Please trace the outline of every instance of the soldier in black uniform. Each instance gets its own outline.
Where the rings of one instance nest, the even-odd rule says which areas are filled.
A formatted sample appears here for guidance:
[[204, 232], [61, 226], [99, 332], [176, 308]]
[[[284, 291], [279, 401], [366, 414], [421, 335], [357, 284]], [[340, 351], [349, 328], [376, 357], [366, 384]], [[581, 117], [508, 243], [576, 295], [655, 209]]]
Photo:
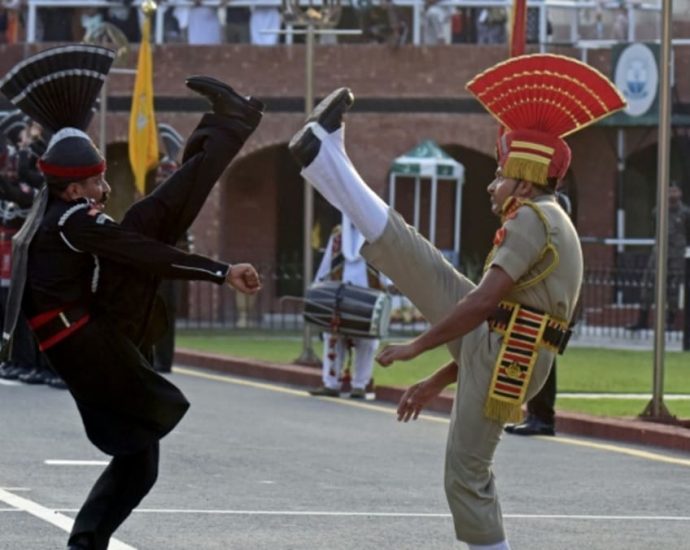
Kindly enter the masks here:
[[[3, 314], [10, 283], [11, 249], [11, 236], [17, 232], [23, 224], [38, 192], [44, 183], [43, 175], [39, 172], [35, 165], [37, 158], [34, 148], [42, 143], [45, 150], [45, 145], [41, 140], [41, 127], [31, 122], [20, 112], [12, 112], [0, 121], [0, 129], [7, 141], [0, 149], [4, 149], [4, 154], [0, 154], [0, 246], [1, 250], [0, 287], [0, 310]], [[0, 366], [0, 378], [15, 380], [30, 384], [41, 384], [46, 383], [58, 388], [64, 388], [64, 382], [50, 369], [47, 359], [40, 352], [25, 320], [22, 315], [16, 327], [9, 359]]]
[[[80, 412], [88, 438], [102, 451], [113, 456], [77, 515], [68, 543], [70, 549], [106, 549], [111, 535], [150, 490], [158, 476], [159, 440], [172, 430], [190, 406], [181, 391], [152, 369], [146, 357], [159, 330], [154, 303], [158, 282], [163, 278], [202, 280], [229, 285], [248, 294], [260, 290], [259, 276], [250, 264], [230, 264], [183, 252], [172, 246], [192, 223], [216, 181], [260, 121], [263, 104], [237, 95], [229, 86], [207, 77], [191, 77], [186, 84], [212, 101], [213, 113], [206, 113], [187, 142], [180, 169], [150, 195], [131, 206], [119, 225], [102, 211], [111, 190], [104, 177], [105, 161], [83, 130], [91, 116], [83, 111], [84, 99], [50, 114], [50, 105], [38, 103], [42, 82], [53, 87], [51, 97], [69, 101], [69, 90], [55, 91], [56, 86], [68, 88], [75, 79], [90, 79], [98, 69], [104, 75], [94, 84], [88, 108], [93, 104], [113, 58], [112, 52], [101, 47], [74, 45], [42, 52], [9, 73], [0, 89], [30, 116], [55, 132], [39, 164], [47, 183], [47, 190], [41, 193], [21, 234], [15, 239], [18, 260], [14, 265], [9, 307], [18, 291], [23, 297], [23, 308], [41, 347], [66, 382]], [[63, 75], [47, 78], [39, 63], [47, 57], [57, 58], [49, 66], [61, 65]], [[36, 84], [19, 86], [13, 79], [33, 63]], [[91, 66], [90, 73], [63, 69]], [[22, 268], [26, 270], [25, 289], [20, 288]]]

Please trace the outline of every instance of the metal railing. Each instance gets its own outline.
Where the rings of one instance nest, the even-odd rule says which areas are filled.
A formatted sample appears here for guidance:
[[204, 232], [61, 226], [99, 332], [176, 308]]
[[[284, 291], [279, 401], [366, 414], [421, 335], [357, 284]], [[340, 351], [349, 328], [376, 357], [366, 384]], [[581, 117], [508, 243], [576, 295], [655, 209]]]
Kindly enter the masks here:
[[[264, 289], [255, 297], [247, 298], [227, 288], [204, 283], [178, 283], [177, 326], [184, 329], [252, 329], [281, 332], [299, 332], [303, 325], [302, 308], [303, 310], [301, 263], [281, 267], [263, 266], [259, 267], [264, 283]], [[632, 331], [628, 328], [638, 322], [641, 292], [653, 293], [654, 278], [647, 273], [645, 267], [588, 267], [585, 271], [574, 333], [575, 340], [614, 340], [620, 342], [651, 343], [653, 336], [651, 328]], [[426, 322], [404, 297], [394, 296], [393, 314], [391, 320], [391, 337], [416, 334], [428, 327]], [[668, 343], [680, 344], [683, 339], [685, 314], [683, 307], [688, 281], [681, 282], [675, 293], [677, 312], [665, 335]]]
[[[583, 18], [581, 14], [599, 10], [608, 14], [620, 9], [620, 3], [616, 1], [578, 0], [527, 0], [528, 7], [538, 9], [539, 18], [539, 35], [538, 42], [543, 52], [549, 43], [548, 28], [550, 19], [566, 21], [569, 31], [568, 43], [576, 45], [582, 37], [581, 28]], [[37, 10], [42, 9], [123, 7], [122, 1], [96, 0], [26, 0], [26, 42], [32, 43], [37, 41]], [[629, 0], [622, 3], [627, 19], [627, 40], [632, 41], [636, 40], [639, 16], [646, 12], [660, 12], [662, 0], [650, 1]], [[412, 31], [411, 35], [412, 43], [416, 45], [421, 44], [425, 0], [393, 0], [394, 5], [401, 10], [411, 10]], [[509, 9], [512, 5], [512, 0], [441, 0], [443, 5], [453, 8], [480, 8], [501, 7]], [[281, 7], [281, 0], [234, 0], [230, 3], [225, 0], [203, 0], [202, 5], [211, 6], [251, 7], [255, 6], [270, 7]], [[195, 5], [191, 0], [170, 0], [161, 3], [161, 9], [157, 10], [155, 17], [155, 43], [164, 43], [164, 8], [170, 7]], [[321, 0], [300, 0], [302, 5], [319, 5]], [[366, 3], [374, 6], [384, 4], [385, 0], [371, 0]], [[292, 43], [292, 35], [288, 32], [286, 36], [286, 43]], [[350, 0], [350, 4], [354, 7], [360, 3], [356, 0]], [[141, 0], [135, 0], [131, 6], [141, 5]], [[605, 46], [611, 41], [601, 40], [601, 45]], [[591, 48], [593, 44], [590, 40], [587, 46]]]

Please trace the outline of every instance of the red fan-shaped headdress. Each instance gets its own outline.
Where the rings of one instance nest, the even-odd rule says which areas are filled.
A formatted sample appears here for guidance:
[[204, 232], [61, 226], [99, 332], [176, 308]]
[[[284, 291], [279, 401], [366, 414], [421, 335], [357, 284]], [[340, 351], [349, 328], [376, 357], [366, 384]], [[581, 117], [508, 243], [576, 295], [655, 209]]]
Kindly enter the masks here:
[[525, 180], [547, 186], [550, 179], [561, 180], [570, 165], [571, 153], [563, 138], [625, 107], [627, 103], [612, 82], [596, 69], [569, 57], [547, 54], [531, 54], [512, 58], [496, 65], [478, 75], [467, 84], [467, 89], [479, 100], [486, 110], [500, 122], [505, 131], [498, 141], [498, 162], [505, 177]]

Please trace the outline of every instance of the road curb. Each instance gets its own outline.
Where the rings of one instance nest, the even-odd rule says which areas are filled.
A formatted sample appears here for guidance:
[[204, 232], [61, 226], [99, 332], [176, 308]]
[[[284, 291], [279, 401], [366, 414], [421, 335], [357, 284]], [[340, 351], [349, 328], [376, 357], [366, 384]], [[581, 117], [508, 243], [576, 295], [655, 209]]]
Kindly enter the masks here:
[[[690, 429], [684, 427], [623, 418], [595, 417], [589, 415], [559, 411], [557, 415], [557, 431], [561, 434], [569, 434], [666, 448], [690, 453]], [[320, 369], [306, 366], [282, 364], [250, 359], [233, 357], [178, 348], [175, 353], [175, 364], [205, 369], [232, 375], [311, 388], [321, 385]], [[376, 399], [383, 402], [397, 403], [406, 389], [388, 386], [376, 386]], [[447, 414], [451, 411], [453, 400], [453, 392], [444, 392], [428, 406], [428, 410]]]

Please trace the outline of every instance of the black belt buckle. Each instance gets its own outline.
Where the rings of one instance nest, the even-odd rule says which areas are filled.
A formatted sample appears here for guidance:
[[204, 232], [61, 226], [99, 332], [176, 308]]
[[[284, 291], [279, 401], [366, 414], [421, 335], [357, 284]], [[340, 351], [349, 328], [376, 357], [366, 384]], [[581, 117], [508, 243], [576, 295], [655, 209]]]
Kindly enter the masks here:
[[32, 329], [39, 342], [43, 342], [66, 329], [72, 326], [72, 324], [80, 320], [88, 314], [88, 310], [80, 306], [76, 306], [64, 310], [44, 324], [36, 328]]
[[558, 354], [561, 355], [563, 354], [572, 335], [572, 331], [570, 328], [564, 331], [563, 331], [561, 335], [560, 340], [558, 347]]

